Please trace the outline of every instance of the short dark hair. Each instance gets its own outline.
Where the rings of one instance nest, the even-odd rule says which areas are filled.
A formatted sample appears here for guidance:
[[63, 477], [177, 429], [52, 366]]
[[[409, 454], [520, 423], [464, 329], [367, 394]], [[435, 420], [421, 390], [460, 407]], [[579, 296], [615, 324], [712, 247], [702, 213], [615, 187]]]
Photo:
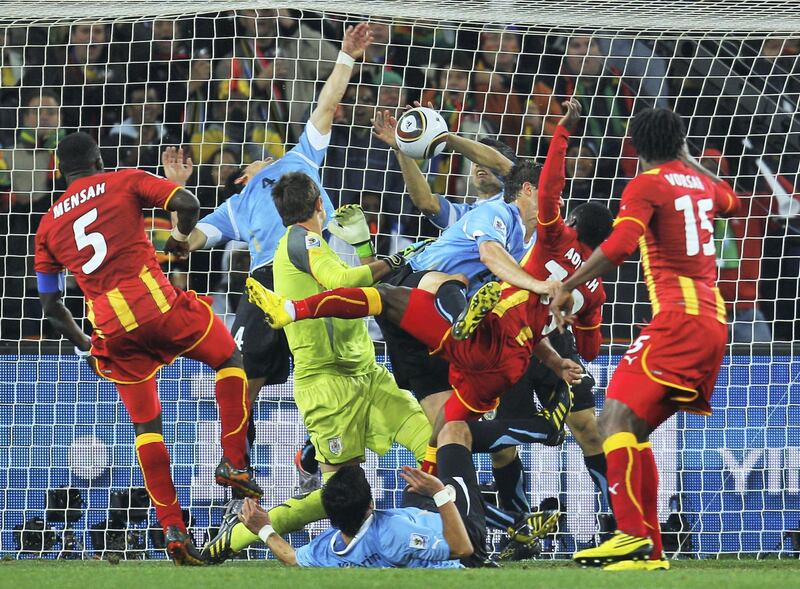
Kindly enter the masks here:
[[309, 176], [301, 172], [291, 172], [282, 175], [272, 189], [272, 196], [276, 207], [284, 225], [287, 226], [310, 219], [314, 214], [316, 202], [320, 195], [319, 187]]
[[504, 190], [504, 200], [508, 203], [515, 201], [522, 186], [526, 182], [530, 182], [534, 187], [538, 187], [539, 179], [542, 168], [542, 166], [529, 158], [517, 163], [516, 163], [505, 179]]
[[357, 465], [341, 467], [324, 485], [322, 489], [322, 505], [333, 526], [349, 536], [354, 536], [363, 524], [373, 500], [370, 486], [362, 468]]
[[666, 108], [648, 108], [640, 112], [635, 116], [630, 125], [630, 135], [634, 146], [640, 156], [647, 161], [670, 161], [678, 158], [685, 142], [686, 132], [682, 118], [676, 113]]
[[503, 142], [493, 138], [487, 137], [483, 137], [477, 142], [491, 147], [498, 151], [514, 164], [518, 164], [518, 158], [513, 149]]
[[99, 148], [93, 137], [87, 133], [83, 132], [76, 132], [67, 135], [58, 143], [56, 154], [59, 164], [59, 168], [62, 174], [67, 175], [75, 172], [92, 169], [94, 162], [101, 157]]
[[610, 210], [605, 206], [595, 202], [588, 202], [578, 206], [569, 213], [569, 217], [574, 217], [576, 222], [574, 227], [576, 229], [578, 240], [587, 245], [593, 249], [597, 248], [610, 234], [612, 230], [614, 218]]

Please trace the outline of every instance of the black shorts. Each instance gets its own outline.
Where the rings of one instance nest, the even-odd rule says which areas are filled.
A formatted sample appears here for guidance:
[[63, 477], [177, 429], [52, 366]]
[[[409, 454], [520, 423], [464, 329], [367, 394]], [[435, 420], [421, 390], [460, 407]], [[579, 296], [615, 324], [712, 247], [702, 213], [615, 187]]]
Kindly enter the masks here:
[[[396, 325], [388, 321], [382, 316], [377, 316], [376, 320], [382, 331], [386, 344], [387, 351], [391, 361], [393, 375], [399, 387], [412, 391], [418, 402], [431, 394], [450, 390], [449, 375], [449, 364], [439, 357], [430, 355], [428, 348], [422, 343]], [[414, 272], [409, 265], [405, 265], [392, 273], [380, 282], [391, 285], [416, 288], [427, 271]]]
[[[258, 307], [251, 303], [245, 292], [240, 299], [232, 329], [234, 340], [243, 356], [244, 368], [248, 379], [266, 378], [266, 385], [286, 383], [289, 375], [291, 353], [283, 330], [273, 330], [266, 324], [264, 314]], [[274, 289], [272, 266], [255, 269], [251, 276], [270, 289]]]
[[[486, 550], [486, 541], [487, 531], [484, 498], [477, 477], [471, 453], [464, 453], [463, 459], [438, 464], [438, 478], [446, 485], [451, 485], [456, 491], [456, 498], [455, 503], [475, 551], [472, 557], [461, 561], [467, 566], [476, 566], [483, 562], [488, 556]], [[402, 507], [414, 507], [435, 512], [439, 512], [432, 498], [409, 492], [406, 487], [403, 494], [402, 501]]]
[[[502, 395], [496, 414], [497, 419], [517, 419], [532, 415], [538, 411], [533, 393], [543, 406], [548, 406], [551, 398], [556, 388], [568, 386], [555, 373], [533, 357], [525, 375], [510, 389]], [[573, 334], [569, 332], [562, 334], [555, 330], [548, 338], [552, 346], [562, 357], [571, 359], [583, 366], [587, 376], [577, 385], [573, 385], [573, 405], [572, 412], [595, 408], [595, 401], [593, 393], [594, 379], [585, 369], [584, 364], [577, 351]]]

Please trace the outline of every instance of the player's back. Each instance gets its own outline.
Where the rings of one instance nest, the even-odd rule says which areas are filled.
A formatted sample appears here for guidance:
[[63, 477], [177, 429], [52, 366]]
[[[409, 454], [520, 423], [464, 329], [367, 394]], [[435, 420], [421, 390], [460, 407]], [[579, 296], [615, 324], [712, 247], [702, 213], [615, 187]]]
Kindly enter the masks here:
[[449, 558], [449, 547], [443, 535], [441, 516], [437, 513], [410, 507], [385, 510], [375, 510], [349, 544], [345, 544], [340, 531], [332, 527], [312, 540], [310, 544], [297, 550], [297, 559], [300, 566], [392, 568], [396, 567], [419, 568], [461, 568], [460, 562]]
[[692, 315], [716, 316], [720, 321], [725, 322], [724, 302], [716, 286], [717, 269], [714, 236], [714, 216], [719, 213], [726, 213], [736, 208], [738, 201], [727, 186], [717, 185], [682, 162], [674, 160], [642, 173], [630, 183], [623, 193], [618, 223], [625, 219], [644, 225], [645, 231], [640, 241], [641, 260], [654, 315], [663, 310], [679, 311]]
[[36, 259], [37, 271], [59, 271], [64, 267], [73, 274], [87, 301], [89, 318], [101, 334], [107, 336], [129, 331], [169, 310], [177, 294], [159, 267], [152, 243], [146, 238], [142, 208], [165, 205], [179, 186], [165, 179], [137, 170], [122, 170], [91, 175], [73, 181], [44, 217], [37, 232]]

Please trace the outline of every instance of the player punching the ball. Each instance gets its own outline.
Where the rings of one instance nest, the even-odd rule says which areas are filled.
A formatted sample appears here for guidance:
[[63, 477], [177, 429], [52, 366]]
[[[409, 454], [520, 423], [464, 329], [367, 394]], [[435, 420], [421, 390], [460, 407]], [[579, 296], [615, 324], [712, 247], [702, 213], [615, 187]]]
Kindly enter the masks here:
[[573, 289], [619, 266], [639, 246], [653, 319], [623, 356], [609, 384], [600, 421], [608, 467], [608, 483], [618, 530], [614, 536], [599, 546], [577, 552], [573, 559], [581, 565], [602, 566], [610, 570], [650, 570], [670, 568], [663, 556], [657, 506], [658, 472], [648, 436], [678, 410], [710, 415], [710, 400], [725, 350], [727, 335], [725, 304], [716, 285], [714, 216], [733, 213], [740, 205], [729, 186], [695, 163], [686, 150], [684, 124], [676, 113], [664, 108], [641, 111], [630, 125], [631, 138], [638, 153], [643, 171], [625, 189], [613, 232], [581, 268], [566, 280], [550, 305], [560, 325], [571, 318], [561, 312]]
[[[160, 367], [182, 356], [201, 361], [216, 371], [215, 393], [220, 415], [223, 458], [216, 470], [216, 481], [257, 499], [263, 492], [246, 470], [247, 433], [250, 405], [241, 357], [227, 328], [193, 292], [184, 292], [172, 286], [159, 267], [152, 244], [145, 235], [142, 208], [161, 207], [177, 214], [177, 225], [172, 234], [174, 240], [185, 241], [197, 222], [200, 207], [197, 198], [182, 187], [192, 171], [191, 160], [184, 161], [182, 152], [169, 149], [162, 156], [167, 179], [134, 169], [106, 172], [96, 142], [85, 132], [67, 135], [57, 147], [58, 167], [69, 185], [44, 218], [36, 234], [35, 264], [40, 297], [46, 318], [87, 357], [99, 376], [114, 382], [136, 431], [136, 451], [146, 488], [165, 533], [167, 550], [176, 564], [200, 565], [204, 563], [186, 530], [170, 470], [170, 458], [162, 436], [162, 418], [155, 377]], [[63, 302], [64, 268], [73, 274], [86, 298], [88, 317], [94, 328], [91, 339], [84, 334]]]

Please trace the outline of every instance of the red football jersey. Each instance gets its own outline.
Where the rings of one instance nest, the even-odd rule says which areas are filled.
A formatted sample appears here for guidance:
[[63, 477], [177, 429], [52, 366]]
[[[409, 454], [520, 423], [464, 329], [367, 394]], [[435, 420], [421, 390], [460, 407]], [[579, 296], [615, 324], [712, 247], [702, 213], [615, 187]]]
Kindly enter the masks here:
[[[538, 220], [535, 244], [522, 260], [523, 269], [539, 280], [564, 280], [574, 273], [592, 253], [592, 249], [578, 240], [576, 231], [566, 225], [560, 213], [560, 202], [565, 183], [565, 161], [570, 133], [559, 124], [551, 141], [540, 177], [538, 193]], [[578, 353], [587, 360], [592, 360], [598, 355], [601, 341], [602, 306], [607, 298], [601, 281], [600, 277], [580, 286], [573, 293], [574, 303], [573, 308], [576, 318], [574, 329]], [[529, 327], [529, 331], [537, 330], [539, 336], [532, 341], [533, 346], [544, 335], [556, 328], [553, 322], [547, 325], [549, 308], [537, 295], [504, 284], [502, 297], [497, 306], [498, 311], [505, 312], [514, 308], [518, 319]]]
[[725, 182], [717, 184], [680, 161], [674, 160], [640, 174], [630, 182], [623, 192], [619, 214], [612, 235], [600, 246], [607, 257], [619, 265], [639, 246], [645, 279], [654, 316], [665, 310], [714, 317], [722, 323], [726, 322], [725, 304], [716, 285], [717, 272], [713, 222], [715, 215], [729, 214], [739, 208], [739, 200]]
[[130, 169], [91, 175], [72, 182], [43, 218], [36, 235], [35, 266], [37, 272], [52, 273], [67, 269], [73, 274], [87, 301], [88, 315], [98, 337], [105, 337], [130, 331], [170, 310], [177, 292], [160, 269], [152, 243], [146, 238], [142, 208], [164, 207], [180, 186], [166, 179], [138, 170]]

